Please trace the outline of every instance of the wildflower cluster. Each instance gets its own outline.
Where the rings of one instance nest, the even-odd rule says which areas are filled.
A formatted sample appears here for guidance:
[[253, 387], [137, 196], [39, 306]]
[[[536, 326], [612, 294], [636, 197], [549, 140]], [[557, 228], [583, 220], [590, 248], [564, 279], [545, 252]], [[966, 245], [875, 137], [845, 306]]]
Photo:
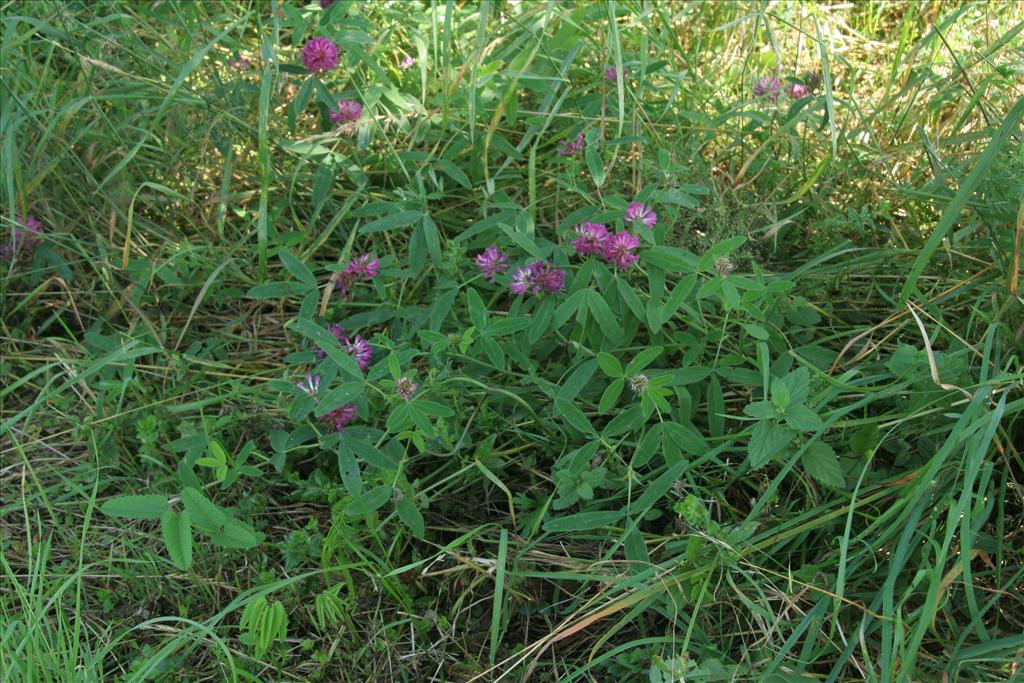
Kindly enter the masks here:
[[565, 271], [555, 267], [548, 261], [539, 260], [525, 266], [516, 268], [511, 278], [510, 290], [517, 295], [527, 294], [556, 293], [562, 290], [565, 284]]
[[577, 154], [584, 148], [584, 136], [581, 131], [574, 140], [563, 139], [558, 144], [557, 154], [563, 156], [569, 156]]
[[[627, 231], [611, 233], [604, 224], [585, 222], [575, 227], [576, 239], [570, 244], [579, 255], [595, 255], [622, 270], [626, 270], [639, 259], [635, 251], [641, 243], [635, 235]], [[633, 202], [627, 207], [624, 217], [626, 223], [634, 226], [641, 225], [649, 230], [657, 224], [657, 216], [652, 208], [640, 202]]]
[[9, 237], [4, 235], [4, 240], [0, 247], [0, 261], [13, 262], [18, 256], [20, 252], [32, 250], [39, 241], [43, 228], [42, 223], [33, 216], [28, 216], [17, 221], [15, 226]]
[[342, 298], [348, 298], [351, 293], [351, 285], [358, 281], [370, 281], [378, 274], [379, 266], [379, 258], [364, 254], [350, 260], [349, 264], [343, 270], [335, 272], [331, 279], [333, 285]]
[[336, 109], [330, 112], [329, 116], [332, 121], [336, 123], [346, 123], [358, 120], [362, 112], [362, 106], [358, 101], [351, 99], [344, 99], [338, 101]]
[[753, 95], [758, 98], [764, 97], [771, 100], [776, 100], [783, 91], [793, 99], [799, 99], [811, 96], [821, 83], [821, 75], [817, 72], [808, 72], [804, 77], [802, 82], [795, 82], [783, 87], [783, 83], [777, 77], [767, 76], [762, 76], [755, 81], [752, 88]]

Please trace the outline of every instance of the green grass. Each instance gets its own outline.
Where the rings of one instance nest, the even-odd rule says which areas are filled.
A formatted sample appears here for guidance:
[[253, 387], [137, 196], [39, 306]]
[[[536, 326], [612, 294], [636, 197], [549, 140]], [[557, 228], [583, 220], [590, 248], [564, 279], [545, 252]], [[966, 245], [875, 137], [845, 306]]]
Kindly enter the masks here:
[[[1016, 4], [867, 2], [834, 7], [786, 2], [399, 3], [191, 2], [38, 2], [2, 3], [0, 225], [6, 244], [28, 214], [46, 226], [39, 244], [2, 263], [0, 341], [0, 667], [7, 681], [715, 681], [1012, 681], [1024, 665], [1024, 406], [1022, 256], [1024, 15]], [[621, 229], [622, 210], [637, 197], [660, 216], [634, 267], [621, 273], [571, 250], [572, 227], [588, 219]], [[569, 272], [565, 292], [520, 298], [480, 279], [472, 258], [496, 243], [518, 264], [549, 257]], [[381, 257], [381, 273], [347, 301], [325, 290], [331, 273], [363, 252]], [[763, 74], [796, 81], [819, 71], [822, 85], [806, 100], [753, 98], [750, 86]], [[311, 80], [299, 52], [312, 35], [332, 35], [344, 48], [339, 69]], [[321, 328], [326, 320], [373, 343], [373, 365], [365, 375]], [[339, 439], [316, 414], [351, 400], [360, 413]], [[336, 128], [326, 114], [339, 97], [363, 103], [359, 125]], [[412, 376], [420, 387], [409, 405], [393, 395], [397, 377]], [[323, 376], [315, 402], [293, 387], [310, 370]], [[584, 133], [587, 145], [577, 156], [558, 155], [558, 143]], [[629, 382], [642, 372], [650, 385], [634, 396]]]

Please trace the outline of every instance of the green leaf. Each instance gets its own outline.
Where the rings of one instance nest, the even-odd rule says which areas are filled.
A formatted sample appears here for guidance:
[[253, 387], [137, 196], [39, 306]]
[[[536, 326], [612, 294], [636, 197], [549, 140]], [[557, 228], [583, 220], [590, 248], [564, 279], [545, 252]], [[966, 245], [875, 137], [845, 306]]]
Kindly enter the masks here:
[[780, 378], [773, 378], [771, 385], [771, 399], [773, 404], [780, 412], [784, 412], [791, 403], [791, 397], [789, 389], [785, 382]]
[[599, 403], [598, 410], [601, 415], [606, 414], [615, 406], [624, 387], [625, 380], [621, 377], [610, 384], [603, 393]]
[[333, 361], [343, 370], [353, 377], [362, 377], [362, 372], [354, 358], [340, 348], [338, 340], [325, 329], [309, 320], [300, 318], [292, 321], [288, 326], [303, 336], [310, 339]]
[[366, 515], [382, 507], [391, 499], [393, 492], [393, 487], [389, 485], [379, 485], [367, 491], [352, 501], [345, 510], [345, 514], [349, 516], [361, 516]]
[[556, 398], [554, 403], [557, 413], [563, 417], [567, 423], [577, 430], [585, 434], [597, 434], [590, 421], [582, 411], [571, 402], [561, 398]]
[[250, 525], [235, 518], [227, 518], [222, 528], [219, 532], [211, 534], [211, 540], [217, 545], [228, 548], [238, 548], [242, 549], [254, 547], [262, 541], [262, 535], [255, 531]]
[[748, 446], [749, 462], [751, 468], [757, 469], [763, 466], [795, 438], [796, 432], [786, 427], [767, 421], [761, 421], [755, 427]]
[[609, 377], [620, 378], [624, 376], [624, 372], [620, 361], [614, 356], [606, 352], [600, 352], [597, 356], [597, 362], [602, 371]]
[[227, 514], [218, 506], [211, 501], [198, 489], [191, 487], [187, 487], [182, 491], [181, 499], [186, 511], [188, 511], [194, 524], [203, 531], [212, 532], [217, 530], [224, 525], [229, 518]]
[[827, 486], [835, 488], [843, 488], [845, 484], [845, 479], [839, 462], [833, 449], [826, 443], [819, 441], [815, 441], [808, 446], [801, 457], [801, 464], [814, 479]]
[[559, 389], [557, 396], [567, 401], [573, 401], [583, 388], [585, 387], [592, 377], [597, 367], [597, 362], [592, 359], [583, 362], [572, 372]]
[[148, 495], [131, 495], [115, 497], [104, 502], [99, 509], [108, 516], [141, 519], [161, 519], [164, 513], [168, 508], [168, 497], [159, 495], [150, 494]]
[[572, 515], [550, 519], [544, 523], [544, 530], [550, 532], [568, 532], [592, 530], [615, 523], [622, 519], [626, 514], [622, 509], [618, 511], [605, 511], [583, 512]]
[[585, 152], [585, 161], [594, 183], [597, 188], [603, 187], [606, 177], [604, 163], [601, 157], [600, 151], [596, 142], [587, 145]]
[[645, 349], [635, 356], [631, 362], [626, 366], [625, 373], [626, 376], [632, 376], [642, 371], [652, 362], [659, 357], [663, 350], [662, 346], [656, 346]]
[[678, 248], [658, 246], [646, 250], [641, 253], [641, 259], [647, 264], [655, 266], [671, 273], [691, 273], [695, 270], [696, 260], [690, 253]]
[[363, 225], [360, 230], [362, 234], [392, 230], [398, 228], [407, 227], [422, 220], [425, 214], [419, 210], [407, 210], [389, 214]]
[[431, 416], [449, 418], [455, 415], [454, 411], [446, 405], [433, 401], [421, 398], [412, 403], [426, 414]]
[[602, 432], [603, 438], [609, 438], [629, 431], [633, 431], [639, 428], [645, 422], [640, 406], [633, 405], [620, 413], [607, 424]]
[[176, 566], [182, 570], [187, 570], [191, 567], [193, 559], [192, 545], [193, 541], [190, 516], [188, 510], [183, 510], [180, 514], [167, 507], [161, 519], [161, 527], [163, 540], [169, 555]]
[[774, 404], [768, 401], [756, 401], [744, 407], [743, 412], [748, 416], [760, 419], [767, 419], [777, 417], [779, 413]]
[[806, 401], [809, 395], [810, 383], [810, 376], [807, 368], [802, 366], [784, 376], [783, 381], [788, 391], [791, 405], [802, 404]]
[[352, 402], [353, 400], [362, 395], [366, 383], [362, 381], [353, 381], [344, 383], [333, 389], [325, 395], [315, 409], [315, 413], [316, 417], [320, 417], [344, 405]]
[[257, 285], [249, 289], [246, 294], [246, 298], [261, 299], [277, 299], [285, 297], [305, 295], [311, 289], [309, 285], [301, 282], [290, 282], [269, 282], [261, 285]]
[[602, 333], [615, 344], [620, 344], [624, 335], [616, 317], [613, 313], [602, 295], [595, 290], [589, 290], [588, 301], [588, 305], [590, 310], [601, 329]]
[[488, 358], [495, 367], [501, 371], [505, 371], [505, 356], [501, 346], [488, 336], [483, 336], [478, 340]]
[[681, 461], [669, 468], [656, 479], [643, 487], [643, 492], [636, 500], [633, 506], [633, 510], [642, 511], [656, 503], [671, 487], [679, 478], [682, 473], [690, 464], [685, 461]]
[[853, 434], [849, 442], [850, 449], [856, 454], [863, 457], [869, 456], [877, 445], [879, 440], [879, 429], [877, 424], [872, 424], [863, 427]]
[[482, 299], [475, 289], [471, 288], [467, 288], [466, 292], [469, 315], [472, 323], [480, 332], [485, 332], [487, 325], [487, 309]]
[[285, 268], [298, 280], [309, 287], [314, 288], [318, 285], [316, 278], [306, 265], [301, 262], [285, 248], [281, 248], [278, 253], [278, 256]]
[[742, 326], [748, 334], [755, 339], [764, 341], [770, 339], [770, 333], [762, 326], [752, 323], [746, 323]]
[[805, 432], [816, 432], [823, 427], [823, 422], [814, 411], [802, 404], [796, 404], [791, 406], [784, 412], [784, 418], [787, 425], [798, 431]]
[[401, 521], [410, 529], [417, 538], [423, 539], [425, 536], [425, 525], [423, 516], [414, 502], [409, 498], [404, 496], [396, 501], [395, 508]]
[[530, 318], [520, 317], [506, 317], [499, 318], [488, 323], [487, 332], [490, 337], [498, 337], [516, 333], [525, 330], [532, 324]]

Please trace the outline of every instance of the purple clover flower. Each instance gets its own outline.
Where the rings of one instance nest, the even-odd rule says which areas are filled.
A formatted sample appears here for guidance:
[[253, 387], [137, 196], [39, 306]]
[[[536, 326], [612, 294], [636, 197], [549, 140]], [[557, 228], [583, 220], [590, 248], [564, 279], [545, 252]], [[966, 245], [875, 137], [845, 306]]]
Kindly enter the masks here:
[[754, 97], [761, 97], [766, 96], [774, 100], [782, 89], [782, 84], [779, 79], [771, 76], [762, 76], [755, 81], [752, 90]]
[[657, 215], [652, 208], [638, 201], [634, 201], [628, 205], [624, 215], [624, 218], [627, 223], [635, 224], [638, 220], [648, 229], [653, 228], [657, 222]]
[[617, 71], [615, 67], [610, 67], [604, 71], [604, 76], [605, 80], [611, 83], [617, 83], [618, 79], [618, 75]]
[[811, 96], [811, 89], [806, 85], [799, 83], [794, 83], [789, 85], [786, 89], [787, 94], [794, 99], [800, 99]]
[[354, 335], [351, 339], [347, 338], [342, 342], [344, 344], [346, 352], [356, 360], [358, 366], [364, 373], [368, 370], [372, 360], [373, 353], [372, 348], [368, 342], [359, 335]]
[[517, 267], [512, 277], [510, 288], [512, 292], [518, 295], [529, 293], [537, 294], [544, 293], [555, 293], [560, 291], [564, 288], [565, 280], [565, 271], [554, 267], [549, 261], [536, 261], [524, 267]]
[[352, 258], [344, 270], [335, 272], [331, 280], [341, 297], [347, 299], [351, 292], [350, 286], [357, 280], [371, 280], [378, 274], [379, 266], [379, 258], [367, 254]]
[[44, 229], [42, 223], [33, 216], [30, 215], [16, 221], [14, 229], [9, 239], [5, 239], [0, 248], [0, 260], [9, 262], [13, 262], [17, 257], [20, 251], [32, 251], [40, 240], [40, 236]]
[[609, 237], [609, 233], [605, 225], [585, 222], [576, 226], [575, 230], [577, 237], [571, 244], [572, 248], [579, 254], [583, 255], [594, 254], [601, 254], [604, 242]]
[[564, 139], [560, 141], [559, 140], [557, 154], [563, 156], [569, 156], [577, 154], [584, 148], [584, 136], [581, 131], [573, 140]]
[[497, 246], [492, 245], [476, 256], [475, 262], [479, 270], [484, 276], [486, 280], [493, 283], [495, 280], [496, 275], [503, 273], [508, 267], [508, 257], [499, 250]]
[[416, 393], [418, 386], [410, 377], [400, 377], [396, 382], [395, 389], [395, 393], [402, 399], [406, 401], [410, 401]]
[[406, 55], [399, 64], [400, 68], [404, 70], [410, 68], [416, 64], [416, 59], [410, 55]]
[[314, 375], [311, 373], [307, 373], [304, 379], [296, 384], [297, 388], [312, 397], [316, 396], [319, 390], [321, 379], [319, 375]]
[[338, 101], [336, 110], [330, 112], [329, 116], [332, 121], [336, 123], [341, 123], [352, 122], [358, 120], [362, 112], [362, 106], [358, 101], [351, 99], [347, 99]]
[[639, 245], [639, 241], [634, 235], [623, 231], [610, 236], [604, 243], [601, 256], [608, 262], [623, 270], [628, 269], [638, 258], [634, 251]]
[[320, 418], [323, 422], [332, 425], [337, 433], [342, 433], [344, 428], [356, 417], [358, 410], [357, 406], [353, 403], [349, 403], [327, 413]]
[[329, 71], [337, 67], [339, 59], [339, 48], [333, 41], [324, 37], [314, 37], [305, 44], [302, 51], [303, 61], [306, 68], [313, 73]]

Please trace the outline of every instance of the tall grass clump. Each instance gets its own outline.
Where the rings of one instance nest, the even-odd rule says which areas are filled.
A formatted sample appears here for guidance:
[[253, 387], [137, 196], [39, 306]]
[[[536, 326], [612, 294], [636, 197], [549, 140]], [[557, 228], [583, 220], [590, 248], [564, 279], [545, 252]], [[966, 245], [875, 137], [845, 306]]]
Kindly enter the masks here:
[[1011, 681], [1024, 660], [1024, 368], [1022, 86], [1024, 11], [1012, 3], [581, 2], [32, 1], [1, 5], [0, 307], [0, 670], [9, 681]]

